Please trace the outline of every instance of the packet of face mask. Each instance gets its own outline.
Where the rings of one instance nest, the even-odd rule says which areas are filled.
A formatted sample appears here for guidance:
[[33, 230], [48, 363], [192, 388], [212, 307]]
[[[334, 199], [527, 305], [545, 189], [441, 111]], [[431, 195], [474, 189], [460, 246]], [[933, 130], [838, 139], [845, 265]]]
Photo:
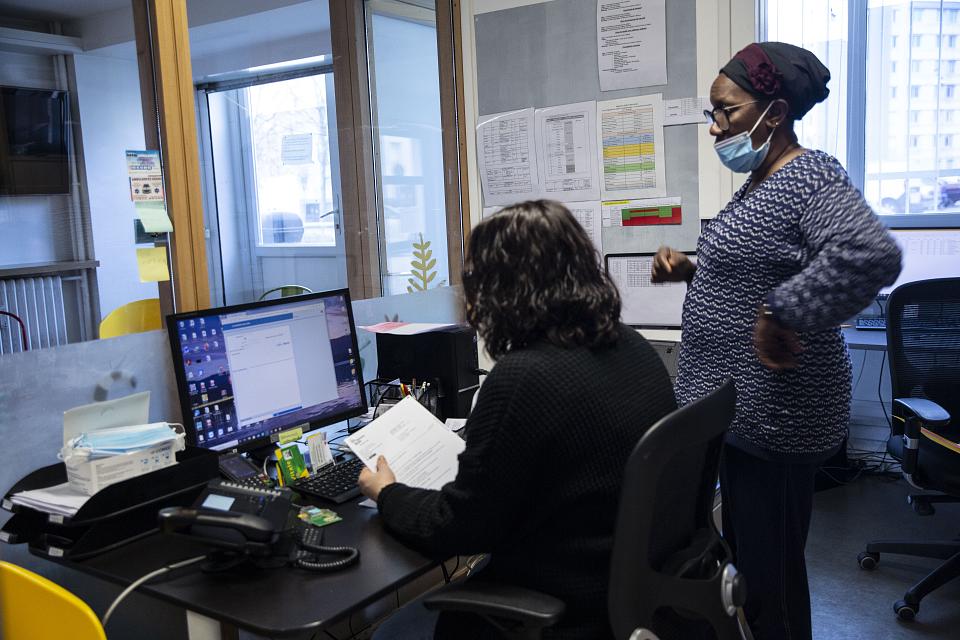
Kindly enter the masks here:
[[73, 488], [88, 495], [92, 495], [109, 485], [176, 464], [176, 452], [184, 449], [184, 435], [165, 422], [95, 430], [72, 439], [60, 452], [65, 465], [68, 481]]

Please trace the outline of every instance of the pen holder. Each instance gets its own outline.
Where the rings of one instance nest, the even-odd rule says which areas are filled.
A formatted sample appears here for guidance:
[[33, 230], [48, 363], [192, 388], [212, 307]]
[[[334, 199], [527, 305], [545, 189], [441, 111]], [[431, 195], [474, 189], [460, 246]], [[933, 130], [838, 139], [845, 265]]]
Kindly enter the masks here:
[[366, 384], [370, 407], [374, 407], [374, 417], [378, 417], [386, 407], [400, 402], [405, 396], [404, 389], [440, 420], [438, 389], [438, 382], [434, 380], [418, 380], [415, 389], [413, 380], [406, 382], [394, 380], [373, 379]]

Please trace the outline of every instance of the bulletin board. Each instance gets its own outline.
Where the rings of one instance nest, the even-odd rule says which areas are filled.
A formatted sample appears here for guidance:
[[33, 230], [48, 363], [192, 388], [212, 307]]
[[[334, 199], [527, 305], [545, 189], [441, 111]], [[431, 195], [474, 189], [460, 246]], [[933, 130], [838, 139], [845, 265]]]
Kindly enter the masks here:
[[[710, 87], [696, 87], [696, 0], [670, 0], [666, 3], [667, 85], [612, 91], [600, 91], [597, 48], [597, 5], [592, 0], [553, 0], [547, 2], [476, 15], [475, 20], [478, 106], [480, 116], [534, 107], [542, 108], [594, 100], [598, 101], [660, 93], [665, 100], [693, 97], [706, 94]], [[663, 145], [667, 196], [680, 196], [682, 204], [682, 222], [678, 225], [602, 227], [602, 250], [604, 254], [654, 251], [663, 244], [685, 251], [694, 251], [700, 231], [698, 192], [698, 136], [708, 136], [706, 125], [689, 124], [664, 127]]]

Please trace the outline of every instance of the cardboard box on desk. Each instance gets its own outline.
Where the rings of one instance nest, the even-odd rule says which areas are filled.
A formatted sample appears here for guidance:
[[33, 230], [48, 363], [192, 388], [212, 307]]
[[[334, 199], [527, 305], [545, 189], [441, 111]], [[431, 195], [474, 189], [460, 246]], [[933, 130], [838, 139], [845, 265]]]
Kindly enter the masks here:
[[65, 460], [65, 466], [68, 480], [72, 488], [91, 496], [109, 485], [176, 464], [176, 452], [184, 449], [184, 439], [180, 438], [130, 453], [78, 462], [73, 459]]

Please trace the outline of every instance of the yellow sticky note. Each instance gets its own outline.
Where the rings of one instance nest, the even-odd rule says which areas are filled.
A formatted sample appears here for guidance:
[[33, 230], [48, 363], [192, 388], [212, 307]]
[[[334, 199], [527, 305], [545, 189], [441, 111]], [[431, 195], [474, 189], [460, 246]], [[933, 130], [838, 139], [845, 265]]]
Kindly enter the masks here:
[[151, 233], [169, 233], [173, 231], [172, 225], [166, 211], [164, 203], [162, 202], [136, 202], [136, 211], [146, 232]]
[[136, 250], [139, 273], [140, 282], [152, 282], [167, 281], [170, 279], [167, 258], [166, 247], [155, 247], [153, 248], [140, 248]]

